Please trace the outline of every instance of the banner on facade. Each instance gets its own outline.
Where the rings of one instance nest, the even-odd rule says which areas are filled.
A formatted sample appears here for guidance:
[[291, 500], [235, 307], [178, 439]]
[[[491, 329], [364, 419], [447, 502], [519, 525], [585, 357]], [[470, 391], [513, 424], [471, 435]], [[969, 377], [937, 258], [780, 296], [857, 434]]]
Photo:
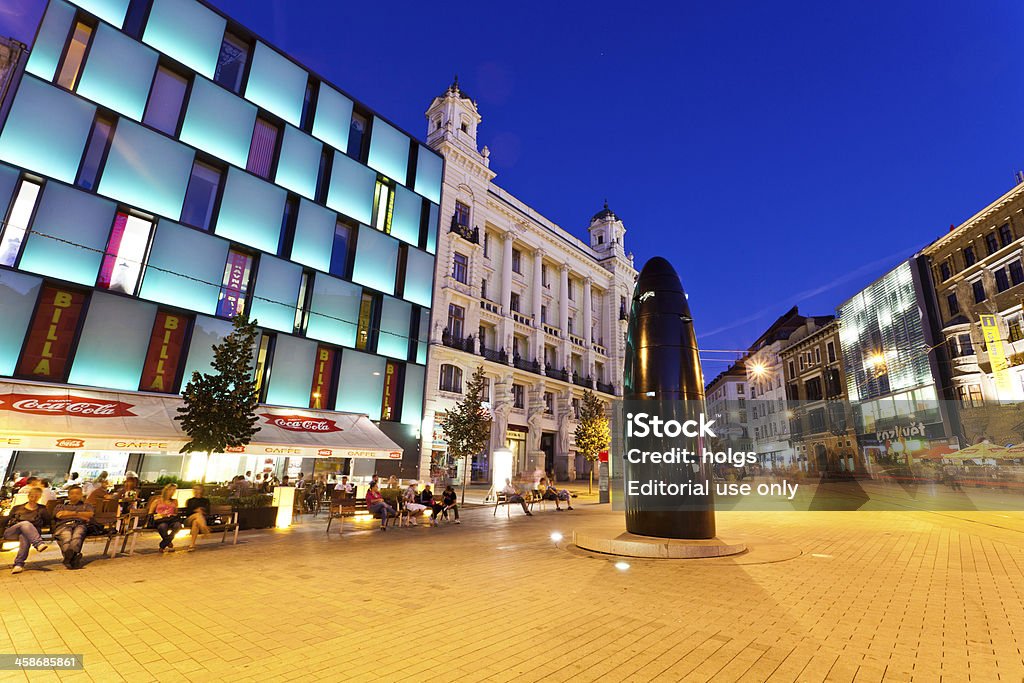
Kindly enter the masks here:
[[999, 317], [994, 315], [980, 315], [980, 323], [992, 370], [998, 398], [1006, 399], [1010, 397], [1012, 386], [1008, 370], [1009, 366], [1005, 354], [1000, 332]]

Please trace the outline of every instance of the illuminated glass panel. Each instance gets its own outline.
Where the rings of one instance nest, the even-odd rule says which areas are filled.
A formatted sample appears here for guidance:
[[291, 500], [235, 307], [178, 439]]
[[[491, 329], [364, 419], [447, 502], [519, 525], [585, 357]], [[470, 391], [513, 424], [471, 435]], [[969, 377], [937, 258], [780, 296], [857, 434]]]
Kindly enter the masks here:
[[40, 278], [12, 271], [0, 270], [0, 308], [3, 312], [3, 323], [0, 327], [0, 375], [9, 376], [14, 374], [26, 332], [30, 323], [42, 282]]
[[306, 72], [286, 58], [261, 42], [257, 42], [253, 54], [252, 63], [245, 89], [245, 97], [252, 102], [276, 114], [286, 121], [297, 126], [301, 124], [301, 116], [308, 76]]
[[231, 168], [228, 173], [215, 230], [217, 234], [270, 253], [277, 253], [284, 209], [287, 193], [282, 189], [235, 168]]
[[335, 152], [333, 159], [327, 205], [333, 209], [350, 217], [360, 223], [372, 223], [374, 193], [377, 173], [339, 152]]
[[169, 221], [161, 221], [157, 227], [139, 297], [212, 315], [216, 310], [229, 245], [226, 241]]
[[[277, 258], [265, 255], [260, 258], [255, 289], [250, 310], [250, 319], [257, 319], [261, 327], [287, 332], [293, 332], [296, 315], [296, 308], [302, 276], [302, 269], [299, 265]], [[310, 388], [306, 387], [307, 396]]]
[[309, 405], [314, 363], [316, 358], [317, 342], [279, 333], [276, 340], [266, 399], [266, 404], [296, 407], [305, 407]]
[[362, 292], [361, 288], [348, 282], [319, 273], [315, 277], [306, 336], [342, 346], [353, 347], [355, 343], [358, 316]]
[[187, 110], [179, 138], [183, 141], [239, 167], [246, 166], [257, 109], [251, 104], [208, 80], [198, 77], [194, 79]]
[[96, 16], [120, 29], [123, 25], [127, 9], [129, 4], [129, 0], [73, 0], [75, 4]]
[[317, 186], [317, 180], [323, 147], [321, 143], [294, 127], [285, 125], [275, 180], [277, 184], [310, 199], [315, 198]]
[[312, 130], [312, 134], [342, 152], [346, 152], [348, 143], [353, 108], [353, 104], [351, 100], [326, 84], [320, 82], [317, 104]]
[[409, 353], [409, 344], [410, 322], [412, 311], [412, 305], [400, 299], [384, 296], [383, 301], [377, 347], [377, 353], [401, 360], [407, 360]]
[[194, 0], [154, 0], [150, 10], [144, 34], [143, 41], [167, 55], [172, 57], [208, 78], [213, 78], [226, 25], [225, 19]]
[[357, 237], [355, 262], [353, 269], [353, 281], [385, 293], [394, 294], [399, 243], [387, 235], [366, 226], [361, 226]]
[[439, 205], [431, 203], [430, 205], [427, 233], [427, 239], [426, 250], [432, 254], [436, 253], [438, 227], [439, 213]]
[[95, 282], [115, 213], [115, 204], [88, 193], [52, 181], [45, 186], [19, 265], [19, 269], [60, 278], [81, 284], [91, 285]]
[[422, 420], [425, 367], [420, 365], [406, 364], [405, 373], [401, 422], [408, 425], [419, 426]]
[[368, 160], [368, 165], [390, 178], [404, 184], [407, 180], [408, 170], [408, 161], [410, 149], [410, 141], [408, 137], [378, 117], [374, 117], [371, 136]]
[[95, 107], [84, 100], [27, 75], [22, 80], [0, 137], [0, 159], [68, 183], [74, 182], [95, 113]]
[[104, 105], [135, 120], [141, 120], [146, 104], [149, 90], [157, 64], [157, 53], [107, 25], [101, 23], [93, 39], [88, 58], [77, 89], [78, 94]]
[[[4, 165], [0, 165], [0, 217], [6, 214], [19, 179], [19, 172], [15, 169]], [[0, 225], [0, 233], [2, 233], [4, 226]]]
[[423, 365], [427, 364], [427, 353], [429, 342], [429, 335], [430, 313], [430, 309], [421, 309], [420, 314], [419, 329], [417, 339], [416, 362]]
[[414, 246], [418, 246], [419, 242], [421, 215], [423, 201], [420, 196], [398, 184], [395, 188], [394, 204], [390, 235]]
[[418, 150], [414, 190], [434, 203], [440, 203], [443, 164], [441, 157], [421, 143]]
[[409, 248], [407, 254], [404, 290], [404, 299], [430, 308], [432, 297], [434, 258], [430, 255], [417, 249]]
[[303, 199], [300, 202], [291, 254], [291, 260], [325, 272], [330, 269], [335, 231], [336, 216], [334, 212]]
[[138, 388], [157, 310], [155, 305], [128, 298], [96, 291], [92, 294], [69, 378], [69, 383], [125, 390], [134, 390]]
[[51, 0], [44, 16], [36, 39], [32, 47], [26, 67], [26, 71], [48, 81], [53, 79], [71, 27], [75, 12], [74, 8], [62, 0]]
[[188, 355], [182, 379], [182, 389], [191, 380], [193, 372], [208, 373], [213, 373], [212, 363], [213, 357], [212, 347], [222, 341], [234, 329], [230, 321], [213, 318], [201, 315], [197, 315], [193, 326]]
[[349, 349], [346, 349], [342, 354], [338, 393], [335, 410], [367, 414], [372, 421], [380, 419], [384, 374], [387, 362], [385, 358]]
[[99, 193], [165, 217], [178, 218], [193, 165], [194, 152], [181, 144], [123, 118], [117, 125], [99, 187]]

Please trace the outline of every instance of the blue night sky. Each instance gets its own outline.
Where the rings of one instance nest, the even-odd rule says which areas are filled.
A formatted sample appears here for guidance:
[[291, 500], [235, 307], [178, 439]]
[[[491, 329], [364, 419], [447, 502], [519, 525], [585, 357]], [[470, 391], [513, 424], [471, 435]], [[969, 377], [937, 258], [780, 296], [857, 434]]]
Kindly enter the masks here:
[[[663, 255], [675, 264], [687, 289], [703, 348], [744, 349], [776, 317], [796, 303], [805, 314], [832, 314], [837, 304], [1010, 188], [1015, 170], [1024, 168], [1018, 121], [1024, 111], [1020, 38], [1024, 7], [1015, 2], [935, 3], [682, 2], [653, 6], [585, 2], [449, 3], [332, 3], [309, 0], [213, 0], [227, 13], [417, 136], [425, 134], [424, 110], [458, 72], [465, 91], [478, 100], [483, 119], [480, 142], [490, 146], [498, 183], [581, 238], [604, 197], [627, 224], [626, 245], [641, 266], [650, 256]], [[0, 31], [29, 41], [39, 12], [35, 0], [2, 0]], [[711, 377], [725, 365], [707, 363], [704, 372]]]

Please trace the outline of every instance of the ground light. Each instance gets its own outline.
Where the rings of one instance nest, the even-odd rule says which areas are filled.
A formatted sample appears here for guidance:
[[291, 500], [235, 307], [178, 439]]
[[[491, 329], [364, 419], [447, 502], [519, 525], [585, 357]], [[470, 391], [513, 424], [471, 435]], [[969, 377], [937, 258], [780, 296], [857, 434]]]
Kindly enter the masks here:
[[557, 532], [553, 532], [550, 536], [551, 540], [556, 543], [560, 542], [563, 540], [563, 536], [561, 533]]
[[625, 571], [630, 568], [630, 564], [624, 561], [620, 561], [615, 563], [615, 568], [621, 571]]

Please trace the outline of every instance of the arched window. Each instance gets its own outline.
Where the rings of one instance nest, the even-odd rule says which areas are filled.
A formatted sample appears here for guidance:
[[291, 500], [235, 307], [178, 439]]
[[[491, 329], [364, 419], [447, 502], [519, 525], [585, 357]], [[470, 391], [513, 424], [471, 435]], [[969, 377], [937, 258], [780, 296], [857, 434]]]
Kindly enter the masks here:
[[442, 364], [440, 372], [439, 390], [462, 394], [462, 370], [456, 366], [448, 364]]

